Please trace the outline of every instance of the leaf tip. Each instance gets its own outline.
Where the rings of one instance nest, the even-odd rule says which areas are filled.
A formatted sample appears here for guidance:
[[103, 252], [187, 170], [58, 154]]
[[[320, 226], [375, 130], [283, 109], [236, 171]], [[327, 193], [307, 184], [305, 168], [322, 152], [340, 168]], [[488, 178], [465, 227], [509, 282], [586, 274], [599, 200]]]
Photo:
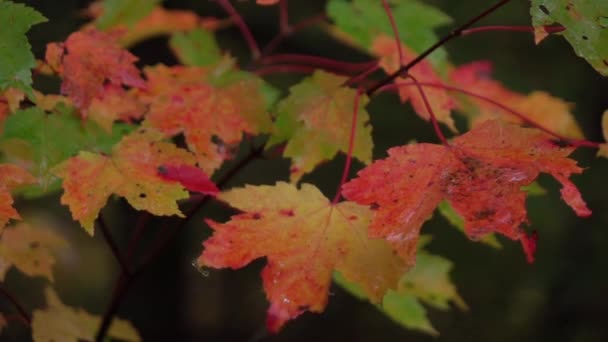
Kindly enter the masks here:
[[527, 260], [530, 264], [534, 263], [536, 250], [537, 250], [538, 234], [535, 230], [531, 234], [527, 235], [523, 235], [520, 240]]

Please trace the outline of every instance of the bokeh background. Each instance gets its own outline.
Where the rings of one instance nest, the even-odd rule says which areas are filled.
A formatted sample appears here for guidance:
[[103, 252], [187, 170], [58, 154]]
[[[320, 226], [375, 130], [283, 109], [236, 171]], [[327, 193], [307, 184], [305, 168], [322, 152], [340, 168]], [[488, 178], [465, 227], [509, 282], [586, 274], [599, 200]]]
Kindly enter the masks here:
[[[537, 262], [527, 265], [519, 244], [502, 239], [504, 249], [496, 250], [468, 240], [438, 215], [425, 224], [423, 232], [435, 236], [428, 249], [455, 262], [452, 278], [471, 310], [464, 312], [454, 308], [446, 313], [429, 308], [430, 318], [441, 335], [436, 337], [405, 329], [385, 317], [370, 304], [356, 299], [334, 285], [327, 310], [321, 315], [308, 313], [288, 324], [280, 334], [271, 336], [264, 333], [266, 303], [259, 275], [265, 261], [260, 260], [241, 270], [198, 270], [191, 264], [201, 251], [201, 242], [211, 233], [202, 221], [204, 216], [224, 221], [231, 213], [219, 205], [209, 204], [179, 234], [162, 256], [137, 279], [119, 310], [119, 316], [131, 320], [141, 333], [145, 341], [522, 341], [608, 341], [608, 187], [606, 183], [608, 160], [596, 159], [591, 149], [575, 152], [575, 158], [588, 170], [581, 176], [573, 177], [595, 214], [589, 219], [578, 218], [561, 200], [555, 180], [542, 176], [539, 182], [549, 193], [527, 200], [531, 225], [540, 235]], [[575, 56], [570, 46], [561, 37], [551, 37], [538, 46], [534, 45], [532, 35], [527, 33], [489, 32], [456, 39], [446, 46], [452, 62], [458, 64], [482, 59], [494, 62], [496, 78], [512, 89], [525, 93], [541, 89], [576, 104], [576, 116], [588, 139], [601, 140], [600, 116], [608, 106], [608, 78], [602, 78], [584, 61]], [[70, 241], [70, 249], [59, 256], [54, 285], [64, 302], [100, 315], [106, 309], [119, 270], [100, 233], [91, 239], [71, 220], [68, 209], [59, 205], [59, 193], [35, 200], [17, 202], [25, 217], [57, 229]], [[437, 142], [430, 125], [419, 119], [408, 106], [401, 106], [394, 95], [379, 95], [368, 108], [374, 128], [375, 158], [384, 157], [388, 147], [403, 144], [411, 140]], [[90, 2], [73, 0], [51, 1], [23, 1], [43, 13], [50, 22], [33, 27], [29, 35], [36, 57], [43, 57], [46, 42], [63, 40], [85, 22], [81, 12]], [[312, 28], [295, 35], [286, 41], [278, 51], [320, 55], [347, 61], [366, 61], [369, 57], [336, 41], [319, 28]], [[288, 178], [288, 160], [255, 160], [228, 185], [269, 184]], [[277, 30], [276, 8], [256, 6], [253, 0], [234, 2], [262, 45], [273, 37]], [[138, 214], [122, 200], [112, 200], [103, 212], [120, 246], [124, 249]], [[14, 270], [9, 272], [5, 285], [31, 309], [42, 305], [43, 280], [30, 280]], [[495, 2], [488, 0], [427, 0], [453, 17], [455, 23], [461, 23]], [[528, 0], [511, 3], [482, 21], [479, 25], [529, 25]], [[141, 58], [140, 64], [177, 63], [166, 46], [167, 38], [158, 38], [141, 43], [131, 50]], [[335, 191], [345, 157], [339, 156], [303, 179], [316, 184], [330, 197]], [[165, 7], [190, 9], [204, 16], [226, 16], [212, 0], [166, 0]], [[248, 56], [246, 46], [235, 27], [219, 32], [219, 43], [246, 64]], [[292, 22], [323, 11], [325, 0], [294, 1], [289, 4]], [[28, 341], [28, 329], [14, 323], [0, 336], [1, 340]], [[143, 251], [168, 220], [153, 220], [142, 239]], [[278, 75], [267, 79], [284, 91], [302, 76]], [[39, 77], [35, 81], [38, 88], [57, 92], [58, 81]], [[0, 311], [12, 310], [6, 302], [0, 300]], [[438, 33], [446, 33], [451, 27], [446, 27]]]

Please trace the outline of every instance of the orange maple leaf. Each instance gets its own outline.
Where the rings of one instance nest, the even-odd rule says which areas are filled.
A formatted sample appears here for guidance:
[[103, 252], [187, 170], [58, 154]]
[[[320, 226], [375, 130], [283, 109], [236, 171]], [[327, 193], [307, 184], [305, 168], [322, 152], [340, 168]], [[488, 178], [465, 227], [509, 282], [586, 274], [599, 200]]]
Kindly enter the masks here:
[[133, 88], [128, 91], [113, 85], [107, 85], [102, 95], [94, 98], [87, 112], [89, 118], [96, 123], [106, 131], [111, 133], [113, 123], [118, 120], [126, 122], [131, 122], [143, 117], [146, 109], [143, 103], [140, 102]]
[[574, 160], [566, 158], [575, 149], [570, 147], [562, 148], [553, 143], [549, 136], [535, 129], [523, 128], [498, 121], [486, 121], [455, 140], [448, 146], [421, 143], [392, 148], [388, 152], [390, 157], [378, 161], [359, 172], [358, 177], [345, 184], [341, 193], [348, 199], [377, 207], [370, 229], [370, 236], [385, 238], [397, 251], [405, 261], [411, 264], [415, 261], [416, 244], [422, 224], [432, 213], [442, 199], [447, 199], [458, 213], [464, 217], [466, 235], [475, 240], [491, 232], [497, 232], [514, 240], [520, 240], [529, 260], [532, 261], [535, 248], [534, 239], [529, 238], [521, 227], [527, 220], [525, 205], [526, 192], [520, 188], [531, 183], [538, 177], [540, 172], [549, 173], [562, 184], [561, 194], [563, 199], [580, 216], [587, 216], [591, 214], [575, 185], [569, 179], [570, 175], [583, 172]]
[[141, 77], [139, 71], [134, 64], [138, 59], [128, 51], [121, 48], [117, 41], [120, 36], [120, 32], [106, 33], [89, 28], [71, 34], [64, 43], [50, 43], [47, 47], [46, 58], [49, 65], [64, 78], [60, 90], [72, 99], [76, 107], [80, 109], [83, 117], [94, 98], [101, 96], [105, 90], [104, 84], [108, 83], [117, 86], [128, 86], [142, 88], [146, 85]]
[[64, 194], [61, 198], [61, 203], [69, 206], [74, 219], [79, 221], [89, 234], [93, 234], [93, 223], [110, 195], [115, 194], [122, 196], [136, 209], [145, 210], [155, 215], [176, 215], [183, 216], [177, 205], [177, 200], [188, 198], [188, 193], [180, 183], [181, 179], [167, 180], [158, 174], [159, 167], [182, 166], [195, 166], [195, 158], [191, 153], [170, 143], [160, 141], [162, 137], [161, 133], [141, 130], [124, 137], [113, 149], [111, 156], [86, 152], [82, 152], [53, 168], [52, 172], [63, 179]]
[[270, 302], [267, 324], [270, 331], [276, 332], [288, 320], [296, 317], [305, 311], [320, 312], [326, 307], [333, 269], [337, 270], [350, 281], [357, 283], [374, 302], [380, 302], [388, 289], [396, 286], [406, 267], [383, 240], [369, 240], [366, 233], [372, 211], [366, 207], [350, 202], [344, 202], [334, 205], [313, 185], [305, 184], [299, 190], [292, 184], [280, 182], [273, 186], [248, 186], [223, 193], [218, 198], [245, 212], [234, 216], [229, 222], [223, 224], [208, 220], [209, 224], [214, 231], [214, 235], [204, 243], [204, 250], [198, 261], [200, 266], [240, 268], [254, 260], [265, 256], [268, 262], [262, 273], [265, 291]]
[[13, 206], [13, 199], [11, 193], [12, 190], [22, 185], [31, 184], [35, 183], [36, 179], [24, 169], [18, 166], [10, 164], [0, 164], [0, 233], [2, 231], [10, 219], [22, 219]]
[[200, 167], [211, 175], [224, 161], [232, 156], [230, 148], [240, 142], [244, 133], [253, 134], [270, 131], [271, 127], [270, 117], [266, 110], [264, 99], [260, 91], [262, 80], [252, 77], [245, 77], [226, 84], [216, 85], [209, 79], [216, 76], [208, 75], [215, 70], [196, 67], [168, 67], [160, 65], [144, 69], [150, 85], [147, 90], [141, 94], [142, 101], [150, 106], [144, 125], [153, 127], [170, 136], [183, 133], [189, 148], [196, 156]]
[[[554, 132], [573, 138], [583, 138], [582, 132], [571, 112], [573, 105], [542, 91], [535, 91], [526, 96], [508, 89], [499, 82], [491, 78], [492, 66], [489, 61], [477, 61], [458, 67], [450, 72], [450, 80], [454, 85], [495, 101], [504, 105], [524, 115], [532, 121]], [[471, 118], [473, 126], [491, 119], [498, 119], [509, 122], [522, 123], [521, 119], [493, 104], [475, 97], [462, 97], [458, 102], [458, 107], [467, 114], [474, 112]], [[474, 107], [471, 112], [470, 108], [472, 103]]]
[[15, 267], [28, 276], [43, 276], [53, 282], [53, 277], [52, 268], [55, 263], [55, 259], [52, 253], [53, 250], [58, 250], [67, 246], [67, 242], [59, 235], [50, 229], [34, 228], [25, 223], [21, 223], [5, 229], [0, 238], [0, 281], [4, 281], [6, 273], [11, 267]]
[[[418, 55], [402, 43], [401, 48], [404, 61], [399, 60], [398, 48], [394, 39], [386, 35], [379, 35], [372, 43], [371, 52], [380, 57], [380, 66], [389, 74], [397, 71], [403, 62], [407, 62], [416, 58]], [[446, 90], [434, 88], [427, 88], [424, 90], [429, 102], [432, 110], [438, 121], [443, 123], [449, 127], [452, 131], [456, 131], [453, 120], [450, 114], [455, 105], [453, 100]], [[408, 86], [406, 87], [399, 87], [398, 92], [402, 101], [405, 102], [409, 100], [415, 112], [421, 117], [426, 120], [430, 120], [430, 115], [425, 104], [424, 100], [416, 86]], [[441, 83], [441, 79], [434, 69], [430, 62], [423, 60], [410, 69], [408, 73], [416, 78], [417, 81], [422, 82]], [[399, 84], [408, 82], [403, 78], [398, 78], [394, 83]]]

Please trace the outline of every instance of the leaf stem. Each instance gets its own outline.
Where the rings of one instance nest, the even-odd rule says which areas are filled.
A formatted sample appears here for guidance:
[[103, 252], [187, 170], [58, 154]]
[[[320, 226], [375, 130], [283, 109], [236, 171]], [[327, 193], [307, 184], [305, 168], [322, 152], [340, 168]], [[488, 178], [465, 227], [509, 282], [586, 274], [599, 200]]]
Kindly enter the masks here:
[[251, 31], [241, 16], [232, 5], [228, 0], [215, 0], [230, 16], [239, 29], [249, 48], [251, 53], [254, 60], [258, 58], [261, 54], [260, 49]]
[[390, 22], [393, 33], [395, 37], [395, 41], [396, 41], [399, 60], [400, 65], [403, 65], [404, 61], [404, 60], [401, 41], [398, 29], [391, 9], [387, 1], [388, 0], [382, 0], [382, 3], [385, 11]]
[[289, 20], [288, 4], [288, 0], [280, 0], [279, 5], [279, 34], [286, 35], [284, 34], [289, 34], [290, 29]]
[[358, 88], [354, 98], [354, 104], [351, 127], [349, 139], [348, 151], [346, 155], [346, 159], [341, 179], [336, 192], [334, 199], [332, 201], [333, 205], [337, 204], [341, 197], [341, 189], [347, 180], [351, 165], [355, 139], [358, 114], [359, 106], [361, 97], [364, 93], [364, 89]]
[[462, 32], [493, 12], [510, 2], [512, 0], [500, 0], [492, 6], [483, 11], [479, 14], [446, 35], [407, 64], [402, 66], [396, 71], [382, 80], [371, 86], [366, 92], [369, 97], [381, 88], [402, 75], [407, 74], [408, 71], [423, 60], [434, 51], [456, 37], [460, 36]]
[[360, 72], [369, 69], [371, 65], [376, 65], [377, 61], [359, 62], [345, 62], [328, 58], [318, 56], [299, 54], [279, 54], [265, 57], [260, 60], [260, 64], [265, 64], [263, 65], [278, 63], [285, 63], [314, 66], [329, 69], [333, 69], [348, 72]]
[[[497, 31], [520, 32], [534, 32], [534, 27], [530, 26], [509, 26], [495, 25], [493, 26], [484, 26], [463, 30], [462, 29], [461, 35], [468, 35], [476, 33]], [[544, 29], [547, 33], [556, 33], [564, 31], [565, 27], [558, 25], [552, 26], [545, 26]]]
[[282, 73], [312, 74], [317, 68], [310, 66], [288, 65], [273, 65], [271, 66], [265, 67], [255, 70], [254, 72], [256, 75], [263, 76], [271, 74]]
[[354, 76], [348, 80], [344, 83], [345, 86], [357, 83], [363, 80], [376, 71], [380, 69], [380, 65], [376, 62], [377, 63], [373, 65], [368, 69], [364, 71], [359, 74]]
[[407, 75], [412, 80], [414, 84], [417, 88], [422, 98], [426, 108], [428, 112], [434, 129], [436, 134], [442, 143], [447, 146], [448, 143], [440, 128], [435, 114], [422, 87], [419, 81], [412, 75]]
[[15, 297], [7, 290], [1, 286], [0, 287], [0, 292], [4, 297], [8, 299], [17, 310], [19, 314], [22, 319], [27, 325], [31, 325], [31, 319], [23, 307]]
[[100, 214], [97, 221], [100, 229], [103, 235], [115, 258], [119, 264], [122, 270], [126, 275], [130, 276], [131, 273], [128, 264], [119, 249], [115, 241], [112, 236], [106, 223], [101, 214]]
[[280, 30], [278, 34], [273, 38], [270, 41], [262, 50], [261, 56], [265, 56], [270, 54], [288, 37], [293, 34], [302, 30], [319, 22], [326, 20], [327, 17], [324, 12], [304, 19], [292, 26], [288, 26], [285, 30], [281, 20], [280, 26]]

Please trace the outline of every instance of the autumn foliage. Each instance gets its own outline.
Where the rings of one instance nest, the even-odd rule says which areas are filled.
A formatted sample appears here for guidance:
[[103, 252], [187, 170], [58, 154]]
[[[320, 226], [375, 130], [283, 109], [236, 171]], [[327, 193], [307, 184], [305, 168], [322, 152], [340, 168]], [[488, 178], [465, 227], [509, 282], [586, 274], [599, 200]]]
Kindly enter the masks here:
[[[261, 275], [268, 303], [267, 328], [273, 333], [304, 312], [324, 312], [333, 280], [356, 296], [377, 304], [386, 315], [406, 327], [436, 334], [421, 303], [442, 309], [466, 306], [449, 277], [451, 262], [427, 251], [423, 225], [438, 210], [474, 241], [495, 241], [495, 234], [519, 242], [528, 261], [533, 262], [538, 241], [526, 210], [526, 199], [540, 174], [550, 174], [561, 186], [561, 198], [581, 218], [592, 214], [571, 177], [584, 171], [570, 155], [578, 148], [599, 148], [599, 155], [608, 155], [608, 145], [586, 140], [572, 113], [573, 105], [542, 90], [524, 94], [509, 89], [493, 77], [490, 61], [475, 61], [462, 65], [451, 64], [442, 45], [456, 36], [475, 33], [469, 26], [509, 1], [500, 1], [491, 10], [461, 27], [440, 44], [434, 29], [450, 22], [449, 16], [421, 1], [329, 0], [326, 16], [289, 24], [287, 1], [256, 1], [270, 10], [278, 9], [283, 26], [276, 40], [261, 50], [230, 1], [218, 0], [217, 4], [227, 13], [225, 18], [200, 17], [193, 12], [165, 9], [155, 1], [97, 1], [87, 11], [91, 21], [59, 42], [48, 42], [45, 55], [35, 61], [24, 33], [46, 19], [30, 7], [0, 0], [0, 22], [13, 21], [13, 27], [0, 29], [0, 80], [0, 119], [3, 126], [0, 138], [0, 281], [11, 267], [31, 277], [44, 277], [50, 282], [45, 293], [47, 306], [28, 313], [14, 305], [36, 341], [102, 340], [106, 336], [135, 342], [141, 336], [129, 322], [116, 319], [115, 305], [101, 317], [64, 305], [52, 287], [55, 252], [71, 248], [53, 229], [34, 226], [21, 216], [13, 198], [23, 196], [26, 200], [61, 191], [61, 202], [89, 235], [103, 233], [121, 268], [113, 299], [121, 301], [129, 282], [142, 271], [131, 261], [141, 232], [135, 229], [128, 252], [117, 249], [100, 212], [112, 197], [122, 198], [146, 220], [153, 216], [178, 216], [186, 222], [207, 202], [216, 201], [236, 210], [228, 221], [204, 220], [213, 233], [203, 242], [197, 267], [239, 269], [259, 258], [266, 259]], [[608, 11], [603, 1], [580, 2], [565, 15], [558, 0], [533, 0], [531, 31], [539, 42], [551, 33], [562, 34], [599, 73], [606, 76], [606, 34], [596, 32], [595, 13]], [[395, 93], [401, 103], [434, 128], [437, 143], [417, 142], [389, 148], [387, 158], [375, 158], [369, 105], [379, 93]], [[275, 47], [299, 29], [318, 24], [337, 41], [368, 54], [369, 63], [349, 63], [318, 56], [273, 53]], [[254, 158], [288, 158], [289, 176], [272, 184], [227, 188], [226, 183]], [[129, 46], [159, 35], [170, 37], [169, 46], [180, 64], [141, 66]], [[300, 180], [340, 153], [347, 158], [334, 198], [327, 198], [317, 186]], [[216, 44], [215, 32], [235, 27], [240, 30], [253, 56], [244, 66]], [[265, 77], [277, 73], [305, 74], [288, 89], [275, 89]], [[61, 81], [56, 92], [41, 92], [32, 87], [32, 71]], [[252, 147], [248, 155], [237, 159], [238, 148], [245, 141]], [[580, 29], [585, 21], [588, 39], [576, 39], [571, 33]], [[349, 180], [353, 158], [365, 166]], [[608, 116], [604, 114], [603, 133], [608, 136]], [[156, 255], [153, 249], [143, 259], [149, 263]], [[229, 160], [236, 167], [219, 173]], [[425, 19], [420, 23], [411, 12]]]

